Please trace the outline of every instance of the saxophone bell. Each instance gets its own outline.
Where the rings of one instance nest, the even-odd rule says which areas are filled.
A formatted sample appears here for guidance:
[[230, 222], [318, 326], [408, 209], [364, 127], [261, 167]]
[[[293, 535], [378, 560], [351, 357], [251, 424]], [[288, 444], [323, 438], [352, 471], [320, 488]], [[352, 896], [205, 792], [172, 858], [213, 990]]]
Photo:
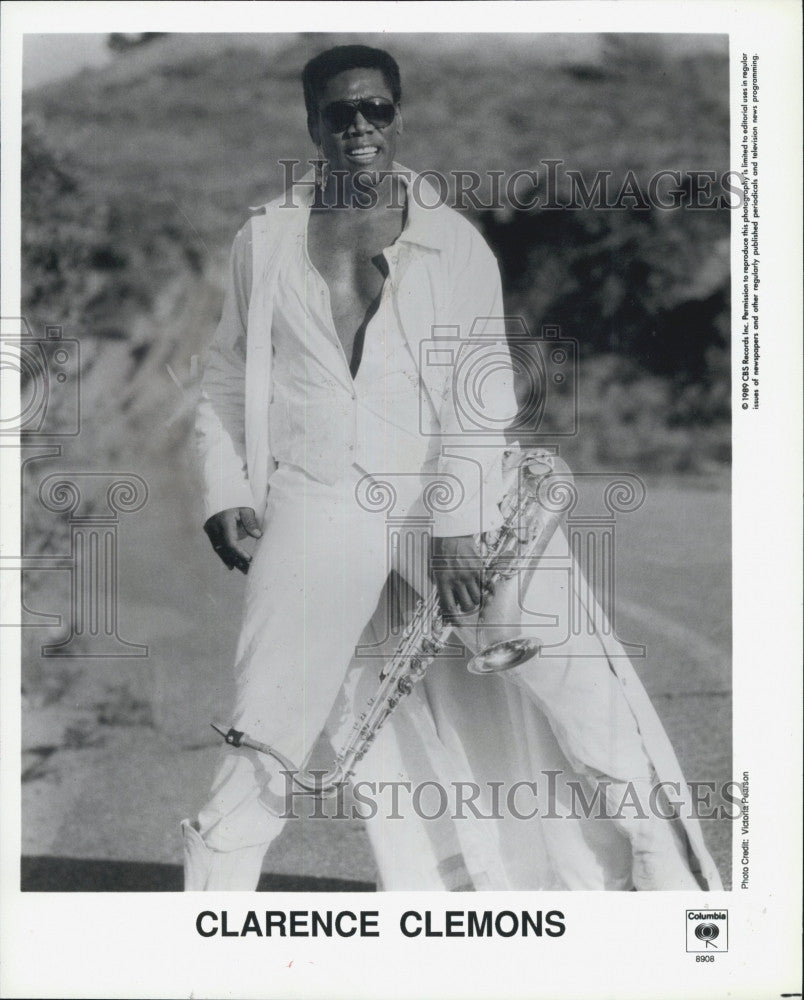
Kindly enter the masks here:
[[478, 675], [501, 672], [520, 665], [534, 657], [541, 647], [541, 642], [534, 638], [521, 636], [513, 639], [504, 639], [489, 646], [481, 652], [474, 655], [467, 665], [468, 672]]
[[539, 501], [538, 488], [546, 476], [558, 473], [568, 477], [570, 471], [561, 460], [538, 450], [519, 452], [513, 450], [507, 453], [506, 490], [501, 508], [507, 515], [504, 525], [499, 529], [491, 547], [493, 556], [484, 588], [484, 599], [473, 627], [458, 630], [459, 636], [474, 654], [467, 665], [469, 673], [482, 675], [506, 671], [527, 662], [539, 652], [543, 643], [540, 638], [525, 634], [520, 594], [525, 593], [542, 556], [560, 521], [560, 511], [546, 508]]

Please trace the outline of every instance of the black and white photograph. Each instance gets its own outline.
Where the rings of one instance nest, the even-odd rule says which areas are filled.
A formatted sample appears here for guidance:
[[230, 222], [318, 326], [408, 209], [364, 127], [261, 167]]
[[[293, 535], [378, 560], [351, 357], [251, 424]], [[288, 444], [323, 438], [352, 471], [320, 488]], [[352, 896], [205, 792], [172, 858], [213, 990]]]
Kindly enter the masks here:
[[[16, 145], [19, 186], [9, 195], [4, 162], [2, 460], [17, 512], [3, 502], [3, 660], [5, 744], [4, 796], [20, 824], [3, 838], [3, 891], [18, 913], [83, 914], [92, 938], [104, 905], [150, 942], [143, 924], [163, 913], [160, 947], [177, 955], [163, 979], [142, 977], [117, 995], [400, 996], [392, 976], [373, 986], [356, 969], [365, 951], [422, 963], [404, 995], [424, 996], [428, 962], [467, 963], [452, 985], [440, 970], [437, 996], [493, 995], [491, 970], [464, 981], [474, 963], [507, 962], [504, 991], [513, 996], [604, 995], [579, 957], [596, 925], [649, 940], [636, 965], [684, 966], [672, 991], [621, 986], [620, 996], [756, 996], [756, 983], [794, 989], [796, 938], [780, 933], [786, 961], [740, 992], [748, 926], [739, 907], [767, 905], [768, 865], [798, 856], [799, 814], [777, 793], [799, 765], [770, 753], [777, 738], [798, 761], [794, 621], [800, 575], [787, 560], [769, 561], [774, 538], [801, 530], [784, 483], [776, 521], [756, 466], [786, 453], [771, 431], [799, 407], [790, 343], [772, 337], [780, 269], [769, 270], [780, 193], [761, 183], [773, 150], [767, 59], [734, 42], [734, 20], [704, 30], [666, 15], [625, 28], [622, 18], [570, 21], [574, 4], [433, 5], [444, 31], [428, 24], [425, 5], [283, 4], [231, 5], [174, 5], [199, 17], [148, 16], [149, 4], [103, 5], [69, 25], [62, 4], [33, 5], [63, 16], [45, 29], [40, 17], [18, 34], [19, 118], [3, 137]], [[14, 964], [18, 995], [95, 995], [110, 980], [97, 969], [44, 980]], [[769, 5], [768, 32], [801, 16], [784, 2]], [[541, 984], [522, 980], [533, 947], [549, 967]], [[240, 967], [231, 980], [189, 956]], [[801, 299], [787, 301], [791, 338]], [[785, 54], [794, 81], [801, 55]]]

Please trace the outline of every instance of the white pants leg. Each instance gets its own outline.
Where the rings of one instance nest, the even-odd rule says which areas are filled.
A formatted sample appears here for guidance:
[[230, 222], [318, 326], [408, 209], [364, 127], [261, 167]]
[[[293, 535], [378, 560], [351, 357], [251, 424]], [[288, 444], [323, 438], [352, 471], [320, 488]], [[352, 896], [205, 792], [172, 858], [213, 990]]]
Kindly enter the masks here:
[[[604, 794], [609, 821], [630, 840], [632, 855], [632, 879], [637, 890], [700, 888], [690, 868], [683, 834], [672, 821], [655, 814], [650, 807], [652, 789], [657, 781], [635, 717], [587, 611], [584, 611], [583, 627], [565, 646], [565, 653], [551, 656], [550, 643], [556, 641], [549, 627], [530, 626], [529, 634], [539, 636], [545, 644], [542, 655], [504, 675], [515, 684], [544, 712], [567, 759], [585, 785], [589, 802], [596, 791]], [[535, 572], [526, 596], [526, 607], [553, 615], [558, 622], [567, 620], [569, 578], [549, 572]], [[557, 531], [547, 551], [547, 556], [560, 557], [567, 547], [563, 534]], [[556, 820], [545, 829], [558, 854], [562, 850], [560, 824]]]
[[[236, 702], [231, 725], [275, 747], [301, 767], [326, 722], [362, 632], [374, 610], [391, 567], [387, 550], [385, 517], [363, 507], [355, 500], [355, 487], [362, 474], [356, 469], [332, 486], [315, 481], [295, 466], [281, 466], [272, 477], [262, 538], [258, 542], [247, 579], [244, 615], [235, 668]], [[205, 844], [216, 852], [237, 852], [256, 845], [266, 849], [284, 825], [286, 779], [273, 759], [246, 749], [224, 750], [213, 781], [211, 797], [198, 816], [198, 830]], [[418, 477], [411, 477], [411, 498], [418, 492]]]

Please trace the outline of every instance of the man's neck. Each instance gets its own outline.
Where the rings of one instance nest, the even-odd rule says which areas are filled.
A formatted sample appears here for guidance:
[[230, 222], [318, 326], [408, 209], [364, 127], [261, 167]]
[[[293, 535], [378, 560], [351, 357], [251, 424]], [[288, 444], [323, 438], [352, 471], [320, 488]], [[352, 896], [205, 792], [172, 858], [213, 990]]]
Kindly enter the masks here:
[[316, 191], [314, 207], [319, 210], [347, 210], [352, 213], [360, 213], [360, 217], [368, 221], [369, 217], [389, 211], [402, 211], [406, 208], [407, 198], [407, 190], [400, 177], [394, 172], [388, 171], [377, 176], [367, 172], [359, 174], [356, 179], [342, 171], [334, 171], [328, 176], [325, 188]]

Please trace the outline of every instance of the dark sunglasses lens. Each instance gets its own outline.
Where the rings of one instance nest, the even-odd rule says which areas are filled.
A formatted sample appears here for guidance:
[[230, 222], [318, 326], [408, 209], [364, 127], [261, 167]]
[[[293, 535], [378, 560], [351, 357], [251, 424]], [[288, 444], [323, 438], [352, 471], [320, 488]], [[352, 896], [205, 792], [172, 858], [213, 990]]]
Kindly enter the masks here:
[[360, 103], [360, 111], [364, 118], [376, 127], [386, 127], [391, 124], [395, 116], [395, 109], [393, 103], [382, 101], [364, 101]]
[[358, 111], [374, 127], [387, 127], [394, 120], [395, 112], [393, 103], [388, 101], [372, 100], [367, 100], [356, 102], [340, 101], [334, 102], [322, 110], [322, 119], [329, 132], [338, 133], [345, 131], [353, 122]]
[[356, 107], [348, 102], [343, 101], [332, 103], [322, 110], [322, 119], [328, 130], [334, 133], [338, 133], [344, 131], [352, 122], [356, 114]]

